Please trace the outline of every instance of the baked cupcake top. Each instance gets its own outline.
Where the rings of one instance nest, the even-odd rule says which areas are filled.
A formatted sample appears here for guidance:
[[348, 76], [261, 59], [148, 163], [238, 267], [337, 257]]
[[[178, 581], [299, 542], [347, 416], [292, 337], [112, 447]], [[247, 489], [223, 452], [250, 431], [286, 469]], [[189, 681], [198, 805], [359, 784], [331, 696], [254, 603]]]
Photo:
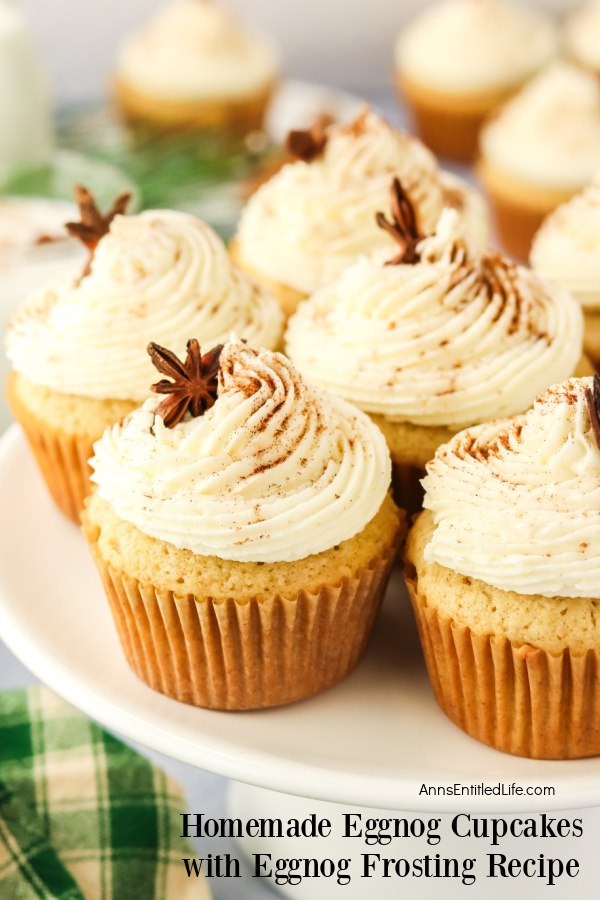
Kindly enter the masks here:
[[565, 43], [567, 51], [577, 62], [595, 71], [600, 73], [600, 0], [594, 0], [577, 9], [569, 18], [565, 26]]
[[206, 97], [213, 98], [243, 97], [265, 89], [277, 78], [279, 67], [279, 54], [271, 41], [240, 26], [231, 13], [212, 0], [174, 0], [143, 29], [127, 40], [120, 50], [117, 65], [117, 76], [133, 88], [160, 98], [182, 100]]
[[412, 208], [397, 184], [393, 222], [386, 227], [397, 229], [400, 251], [393, 264], [389, 264], [389, 253], [363, 259], [301, 305], [288, 324], [285, 349], [304, 376], [358, 405], [361, 409], [393, 420], [428, 426], [441, 425], [457, 428], [525, 410], [548, 384], [572, 374], [582, 353], [582, 309], [565, 291], [548, 289], [532, 272], [495, 253], [480, 254], [468, 249], [456, 212], [444, 210], [435, 233], [423, 240], [411, 220]]
[[[118, 516], [139, 528], [147, 535], [200, 554], [229, 560], [262, 562], [293, 561], [329, 549], [360, 532], [377, 513], [387, 493], [392, 469], [384, 438], [367, 417], [351, 405], [304, 382], [289, 360], [279, 353], [252, 349], [235, 336], [225, 344], [219, 359], [203, 357], [201, 369], [212, 378], [212, 399], [203, 413], [194, 417], [189, 410], [172, 419], [173, 403], [165, 410], [156, 398], [149, 399], [120, 425], [108, 430], [96, 444], [92, 465], [100, 496], [110, 504]], [[191, 358], [197, 351], [192, 341], [188, 348], [188, 369], [199, 366]], [[154, 347], [167, 363], [159, 369], [169, 375], [169, 353]]]
[[590, 182], [600, 165], [600, 85], [594, 76], [565, 62], [557, 62], [543, 70], [512, 99], [506, 103], [482, 130], [480, 138], [482, 154], [485, 160], [502, 172], [535, 185], [576, 191]]
[[600, 377], [593, 378], [571, 379], [554, 386], [537, 399], [530, 412], [510, 420], [498, 421], [462, 431], [438, 450], [433, 461], [427, 465], [424, 506], [433, 511], [435, 530], [425, 552], [425, 559], [507, 591], [553, 597], [600, 598], [600, 388]]
[[428, 87], [448, 93], [473, 94], [507, 88], [524, 81], [555, 55], [558, 47], [558, 30], [550, 18], [538, 12], [501, 0], [445, 0], [432, 6], [414, 20], [399, 36], [395, 51], [396, 65], [400, 72]]
[[206, 349], [222, 342], [233, 328], [259, 344], [276, 347], [282, 334], [282, 315], [277, 301], [235, 269], [220, 238], [205, 224], [185, 213], [161, 210], [133, 216], [117, 215], [97, 242], [86, 274], [78, 271], [62, 281], [43, 288], [26, 299], [13, 318], [7, 334], [7, 353], [15, 370], [32, 382], [66, 394], [102, 399], [145, 400], [154, 371], [144, 349], [154, 336], [183, 352], [190, 331], [204, 334]]
[[567, 288], [587, 310], [600, 310], [600, 181], [596, 181], [573, 199], [562, 205], [546, 218], [533, 242], [530, 261], [533, 269], [542, 277]]
[[435, 158], [416, 138], [395, 130], [384, 118], [365, 110], [353, 123], [343, 126], [332, 126], [320, 133], [320, 139], [303, 160], [286, 165], [251, 197], [242, 214], [237, 237], [237, 249], [242, 263], [257, 274], [307, 294], [332, 280], [361, 255], [390, 244], [375, 224], [374, 214], [387, 204], [390, 178], [395, 174], [399, 176], [416, 209], [420, 224], [425, 229], [433, 228], [445, 203], [445, 190]]

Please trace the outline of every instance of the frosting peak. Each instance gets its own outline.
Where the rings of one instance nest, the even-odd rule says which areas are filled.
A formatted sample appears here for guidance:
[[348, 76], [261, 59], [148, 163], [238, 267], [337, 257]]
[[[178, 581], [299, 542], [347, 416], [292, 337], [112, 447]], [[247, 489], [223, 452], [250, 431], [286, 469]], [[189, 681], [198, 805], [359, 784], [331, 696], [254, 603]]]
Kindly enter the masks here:
[[447, 444], [441, 447], [427, 467], [425, 507], [433, 511], [435, 531], [425, 553], [427, 559], [505, 590], [545, 596], [600, 598], [600, 450], [594, 436], [586, 395], [592, 384], [592, 378], [571, 379], [555, 386], [538, 398], [529, 412], [512, 420], [494, 422], [460, 432]]
[[224, 341], [233, 327], [255, 343], [276, 347], [282, 331], [282, 314], [276, 301], [233, 267], [223, 242], [207, 225], [184, 213], [169, 211], [149, 211], [133, 217], [117, 216], [95, 250], [89, 273], [81, 280], [78, 274], [34, 294], [22, 305], [13, 319], [7, 337], [7, 353], [15, 369], [31, 381], [62, 393], [105, 399], [144, 400], [156, 374], [145, 352], [147, 344], [155, 339], [182, 355], [190, 334], [198, 336], [205, 351]]
[[381, 265], [390, 255], [363, 259], [301, 305], [289, 322], [286, 337], [287, 351], [301, 371], [325, 388], [355, 403], [364, 410], [397, 421], [458, 428], [525, 410], [549, 383], [572, 375], [581, 356], [583, 325], [580, 307], [566, 292], [548, 289], [532, 272], [495, 253], [478, 254], [467, 245], [456, 211], [445, 210], [435, 233], [418, 243], [419, 260], [411, 264]]
[[322, 153], [311, 162], [298, 161], [287, 165], [252, 196], [242, 214], [237, 238], [240, 255], [249, 268], [274, 281], [289, 285], [306, 295], [330, 281], [361, 255], [390, 244], [390, 239], [376, 226], [375, 213], [388, 208], [390, 183], [394, 175], [399, 177], [416, 210], [420, 226], [425, 231], [432, 229], [444, 205], [444, 192], [435, 158], [417, 139], [396, 130], [379, 115], [364, 112], [351, 126], [330, 126]]
[[234, 337], [221, 352], [217, 402], [199, 418], [187, 416], [170, 430], [156, 414], [158, 400], [151, 398], [122, 424], [106, 432], [96, 446], [92, 462], [99, 491], [119, 515], [146, 534], [197, 553], [231, 560], [267, 562], [298, 560], [330, 548], [358, 533], [376, 514], [389, 488], [391, 465], [383, 436], [367, 417], [343, 401], [306, 384], [287, 358], [277, 353], [254, 350]]

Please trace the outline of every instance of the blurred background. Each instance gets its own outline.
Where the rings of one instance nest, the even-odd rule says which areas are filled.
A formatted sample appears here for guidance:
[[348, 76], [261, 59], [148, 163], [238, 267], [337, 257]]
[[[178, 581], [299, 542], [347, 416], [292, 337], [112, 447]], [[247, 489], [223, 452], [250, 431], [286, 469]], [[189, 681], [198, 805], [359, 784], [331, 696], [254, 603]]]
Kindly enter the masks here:
[[[392, 37], [412, 14], [428, 5], [422, 0], [304, 0], [299, 4], [277, 0], [225, 0], [224, 4], [275, 38], [282, 48], [286, 75], [314, 81], [323, 81], [362, 92], [390, 85], [392, 64]], [[58, 100], [76, 100], [102, 94], [112, 69], [116, 45], [120, 38], [163, 5], [162, 0], [105, 0], [95, 3], [74, 0], [24, 0], [24, 6], [29, 15], [38, 46], [41, 51]], [[579, 5], [578, 0], [536, 0], [532, 6], [564, 12]]]

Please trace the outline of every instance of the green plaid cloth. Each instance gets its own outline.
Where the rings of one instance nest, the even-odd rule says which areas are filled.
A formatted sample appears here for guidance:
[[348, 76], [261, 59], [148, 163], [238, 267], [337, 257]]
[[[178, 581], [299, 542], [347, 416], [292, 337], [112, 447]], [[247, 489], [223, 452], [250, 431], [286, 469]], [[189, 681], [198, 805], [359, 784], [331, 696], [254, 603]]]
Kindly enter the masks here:
[[44, 687], [38, 686], [25, 690], [0, 694], [0, 899], [5, 900], [51, 900], [163, 900], [207, 897], [206, 882], [187, 879], [181, 858], [194, 854], [181, 839], [181, 813], [187, 808], [180, 787], [157, 767], [90, 721]]

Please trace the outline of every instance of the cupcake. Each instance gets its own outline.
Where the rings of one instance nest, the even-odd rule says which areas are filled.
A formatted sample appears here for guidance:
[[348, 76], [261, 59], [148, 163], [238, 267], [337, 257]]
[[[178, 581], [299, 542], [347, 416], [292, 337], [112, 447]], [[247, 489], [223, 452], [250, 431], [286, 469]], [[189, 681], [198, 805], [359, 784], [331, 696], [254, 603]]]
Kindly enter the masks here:
[[93, 480], [98, 486], [85, 507], [83, 527], [105, 587], [125, 655], [134, 672], [152, 688], [182, 702], [217, 709], [246, 709], [276, 706], [309, 697], [337, 683], [351, 671], [362, 654], [381, 600], [402, 530], [402, 517], [388, 494], [390, 462], [384, 438], [368, 418], [352, 406], [303, 382], [291, 363], [281, 354], [251, 348], [234, 336], [224, 345], [201, 357], [197, 340], [189, 341], [186, 363], [154, 343], [148, 349], [160, 372], [170, 377], [153, 386], [165, 399], [150, 398], [121, 425], [106, 431], [95, 447]]
[[471, 161], [476, 157], [479, 130], [486, 115], [518, 89], [557, 53], [559, 31], [548, 16], [501, 0], [445, 0], [430, 7], [416, 18], [399, 36], [395, 50], [395, 68], [398, 87], [410, 108], [420, 135], [426, 144], [438, 154], [462, 161]]
[[76, 523], [89, 487], [89, 460], [93, 443], [108, 425], [116, 423], [147, 398], [153, 368], [144, 351], [150, 338], [157, 335], [181, 352], [190, 330], [203, 331], [207, 350], [223, 341], [232, 328], [266, 346], [277, 347], [282, 331], [282, 316], [277, 302], [233, 267], [224, 244], [209, 227], [185, 213], [152, 210], [130, 218], [122, 215], [127, 200], [121, 198], [107, 216], [101, 215], [88, 192], [80, 188], [81, 221], [69, 227], [90, 248], [91, 256], [85, 268], [34, 293], [18, 308], [7, 333], [7, 353], [12, 365], [7, 391], [12, 412], [23, 427], [51, 493], [61, 510]]
[[520, 259], [528, 259], [532, 239], [545, 216], [588, 184], [600, 166], [600, 85], [592, 75], [561, 61], [545, 69], [511, 100], [486, 124], [481, 132], [479, 174], [487, 190], [495, 215], [500, 238], [506, 249]]
[[553, 212], [544, 222], [534, 239], [530, 260], [532, 267], [539, 276], [562, 286], [570, 291], [583, 307], [585, 328], [584, 337], [584, 350], [596, 367], [600, 369], [600, 179]]
[[407, 580], [430, 677], [438, 703], [452, 721], [474, 738], [505, 752], [536, 758], [565, 759], [600, 754], [600, 621], [597, 616], [600, 588], [600, 377], [568, 380], [547, 390], [525, 415], [466, 429], [437, 451], [424, 482], [426, 511], [419, 516], [409, 534], [406, 551]]
[[472, 201], [472, 191], [457, 179], [445, 180], [432, 154], [416, 139], [395, 129], [386, 120], [365, 109], [350, 125], [336, 125], [291, 133], [287, 144], [299, 159], [285, 166], [253, 195], [243, 211], [238, 231], [231, 248], [233, 259], [246, 271], [268, 286], [279, 299], [286, 314], [291, 314], [300, 301], [335, 278], [358, 258], [386, 244], [386, 237], [376, 226], [375, 213], [387, 205], [391, 176], [398, 175], [415, 207], [420, 227], [426, 231], [433, 229], [445, 204], [468, 206], [472, 240], [483, 246], [487, 241], [487, 214], [485, 208]]
[[438, 446], [466, 426], [525, 411], [539, 392], [553, 382], [573, 375], [582, 356], [582, 314], [578, 303], [564, 290], [547, 288], [532, 272], [495, 253], [474, 251], [466, 242], [456, 211], [444, 210], [434, 233], [424, 239], [416, 225], [414, 209], [398, 181], [393, 186], [392, 222], [380, 214], [379, 223], [396, 242], [396, 257], [390, 251], [359, 261], [328, 286], [314, 294], [289, 321], [285, 339], [286, 352], [305, 377], [355, 404], [370, 415], [385, 435], [392, 455], [396, 487], [403, 506], [414, 508], [419, 502], [419, 480]]
[[564, 31], [565, 35], [565, 49], [570, 58], [579, 65], [589, 70], [598, 77], [600, 77], [600, 2], [594, 0], [594, 2], [589, 2], [578, 9], [567, 20]]
[[237, 134], [244, 134], [261, 126], [279, 76], [279, 54], [273, 43], [264, 36], [255, 34], [238, 24], [230, 13], [212, 0], [172, 0], [144, 29], [127, 40], [120, 49], [114, 83], [116, 101], [124, 117], [134, 124], [142, 124], [161, 131], [211, 129]]

